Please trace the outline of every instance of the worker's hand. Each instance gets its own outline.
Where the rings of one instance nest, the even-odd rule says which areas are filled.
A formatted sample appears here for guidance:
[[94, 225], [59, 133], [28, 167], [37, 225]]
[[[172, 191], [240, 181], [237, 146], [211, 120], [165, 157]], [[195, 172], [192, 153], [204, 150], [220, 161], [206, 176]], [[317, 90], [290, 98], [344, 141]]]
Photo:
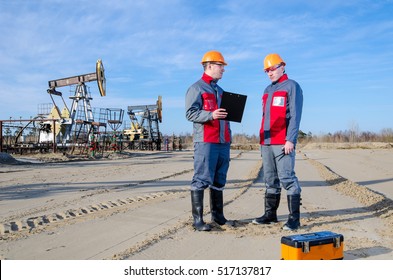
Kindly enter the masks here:
[[227, 114], [226, 110], [224, 108], [220, 108], [218, 109], [217, 109], [212, 113], [213, 119], [222, 119], [226, 118]]
[[288, 141], [286, 141], [285, 146], [284, 144], [283, 150], [285, 154], [289, 154], [293, 152], [294, 150], [294, 144], [292, 142]]

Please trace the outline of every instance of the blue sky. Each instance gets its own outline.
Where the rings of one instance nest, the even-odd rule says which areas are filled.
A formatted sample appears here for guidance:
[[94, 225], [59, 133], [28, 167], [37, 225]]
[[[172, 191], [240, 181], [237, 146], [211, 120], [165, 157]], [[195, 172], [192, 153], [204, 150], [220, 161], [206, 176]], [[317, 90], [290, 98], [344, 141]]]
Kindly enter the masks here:
[[[129, 105], [154, 104], [160, 94], [163, 102], [163, 120], [159, 129], [166, 134], [192, 133], [192, 124], [185, 119], [184, 98], [187, 88], [202, 76], [201, 58], [206, 51], [214, 49], [221, 51], [228, 63], [223, 78], [219, 83], [225, 90], [247, 94], [248, 98], [242, 124], [232, 123], [233, 133], [258, 134], [261, 118], [261, 95], [269, 80], [263, 70], [263, 57], [269, 53], [279, 53], [287, 64], [286, 73], [301, 85], [304, 95], [303, 115], [300, 130], [314, 135], [356, 128], [362, 131], [380, 132], [383, 128], [393, 128], [393, 89], [392, 85], [393, 59], [393, 0], [299, 1], [231, 0], [227, 1], [145, 0], [119, 1], [86, 0], [82, 1], [35, 0], [0, 0], [0, 119], [36, 116], [38, 112], [38, 105], [52, 102], [46, 91], [50, 80], [94, 72], [97, 59], [102, 59], [105, 68], [107, 94], [104, 98], [99, 95], [96, 83], [88, 83], [93, 99], [91, 103], [94, 108], [118, 108], [126, 110]], [[61, 90], [69, 107], [72, 101], [68, 97], [70, 89], [62, 86]]]

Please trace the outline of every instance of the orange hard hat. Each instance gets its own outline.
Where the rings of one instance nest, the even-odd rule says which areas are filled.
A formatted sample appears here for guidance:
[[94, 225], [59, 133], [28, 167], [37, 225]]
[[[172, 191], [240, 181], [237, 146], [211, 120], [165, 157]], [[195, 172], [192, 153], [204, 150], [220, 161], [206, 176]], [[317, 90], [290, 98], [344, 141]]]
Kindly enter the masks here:
[[265, 57], [264, 62], [264, 69], [267, 69], [271, 67], [276, 65], [281, 64], [285, 66], [286, 64], [278, 54], [269, 54]]
[[219, 62], [225, 65], [227, 65], [227, 64], [224, 59], [224, 58], [221, 53], [215, 50], [211, 50], [211, 51], [206, 52], [203, 57], [201, 62], [202, 64], [208, 62]]

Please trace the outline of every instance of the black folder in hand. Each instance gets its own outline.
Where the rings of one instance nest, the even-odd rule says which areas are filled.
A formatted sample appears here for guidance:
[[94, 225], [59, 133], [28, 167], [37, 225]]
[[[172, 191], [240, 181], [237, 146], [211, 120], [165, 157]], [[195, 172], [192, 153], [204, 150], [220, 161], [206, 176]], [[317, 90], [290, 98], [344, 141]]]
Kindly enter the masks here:
[[237, 122], [241, 122], [246, 102], [248, 96], [240, 94], [224, 91], [222, 97], [220, 108], [224, 108], [228, 114], [225, 120]]

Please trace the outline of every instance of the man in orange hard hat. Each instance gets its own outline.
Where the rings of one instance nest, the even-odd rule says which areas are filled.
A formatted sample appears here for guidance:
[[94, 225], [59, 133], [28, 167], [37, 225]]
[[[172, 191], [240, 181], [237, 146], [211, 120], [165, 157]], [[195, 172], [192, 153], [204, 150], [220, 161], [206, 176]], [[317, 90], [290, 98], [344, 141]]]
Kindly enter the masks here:
[[262, 107], [263, 111], [260, 135], [261, 152], [263, 160], [263, 171], [266, 189], [265, 194], [265, 211], [264, 215], [252, 221], [256, 224], [268, 224], [278, 222], [277, 217], [277, 211], [280, 201], [282, 187], [287, 191], [287, 195], [289, 214], [288, 219], [283, 228], [285, 230], [297, 230], [300, 226], [300, 199], [301, 188], [294, 171], [295, 161], [295, 148], [297, 141], [302, 112], [303, 100], [303, 96], [302, 89], [296, 81], [289, 79], [285, 71], [286, 64], [278, 54], [273, 53], [266, 56], [264, 60], [264, 70], [268, 77], [272, 83], [266, 87], [262, 99]]
[[220, 52], [213, 50], [205, 53], [201, 62], [203, 66], [204, 72], [201, 78], [188, 88], [185, 99], [186, 118], [193, 123], [194, 161], [194, 174], [191, 183], [191, 196], [193, 223], [194, 228], [199, 231], [207, 231], [211, 230], [211, 226], [203, 221], [203, 210], [204, 190], [209, 187], [210, 189], [210, 204], [212, 221], [220, 225], [233, 225], [233, 222], [226, 219], [223, 212], [223, 190], [226, 183], [227, 172], [229, 167], [231, 135], [230, 122], [223, 119], [227, 116], [225, 109], [220, 109], [221, 98], [224, 90], [216, 84], [222, 77], [224, 72], [224, 68], [227, 64]]

